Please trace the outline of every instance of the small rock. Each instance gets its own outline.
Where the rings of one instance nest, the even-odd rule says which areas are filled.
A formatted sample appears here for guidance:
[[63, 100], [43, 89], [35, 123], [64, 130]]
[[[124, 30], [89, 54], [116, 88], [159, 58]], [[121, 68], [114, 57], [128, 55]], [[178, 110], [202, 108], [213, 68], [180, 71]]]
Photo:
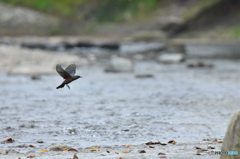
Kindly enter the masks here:
[[149, 145], [163, 144], [160, 142], [154, 142], [150, 141], [144, 144]]
[[166, 51], [167, 49], [167, 52], [172, 53], [182, 53], [182, 54], [186, 53], [185, 44], [178, 42], [171, 41], [169, 42], [168, 42], [166, 46], [167, 47]]
[[137, 152], [142, 153], [146, 153], [146, 151], [144, 150], [140, 150]]
[[137, 78], [153, 78], [155, 76], [151, 74], [139, 74], [134, 76]]
[[192, 68], [209, 68], [213, 67], [213, 64], [209, 62], [201, 61], [193, 60], [191, 60], [187, 62], [187, 67]]
[[71, 134], [77, 134], [77, 130], [74, 128], [70, 128], [72, 129], [68, 129], [68, 133]]
[[36, 158], [36, 155], [30, 155], [28, 156], [26, 157], [28, 158]]
[[215, 149], [215, 147], [209, 146], [206, 148], [211, 149]]
[[83, 48], [96, 47], [96, 45], [94, 43], [86, 41], [80, 41], [78, 42], [73, 46]]
[[73, 159], [78, 159], [77, 155], [75, 154], [74, 153]]
[[18, 145], [15, 147], [22, 148], [27, 148], [29, 146], [25, 144], [21, 144], [23, 145]]
[[100, 44], [99, 47], [104, 49], [115, 50], [119, 50], [120, 48], [120, 44], [118, 43], [102, 43], [104, 44]]
[[33, 80], [40, 80], [42, 78], [38, 75], [32, 75], [31, 78]]
[[140, 54], [135, 54], [137, 55], [134, 55], [133, 59], [134, 57], [134, 60], [140, 61], [144, 60], [145, 56]]
[[177, 53], [165, 53], [167, 54], [162, 54], [158, 56], [157, 60], [160, 62], [165, 63], [179, 63], [184, 61], [185, 60], [185, 56], [183, 54]]
[[54, 151], [62, 151], [64, 149], [73, 149], [69, 146], [65, 145], [56, 145], [51, 147], [50, 146], [49, 150]]
[[120, 57], [112, 57], [108, 66], [106, 67], [105, 72], [133, 72], [134, 68], [133, 70], [134, 65], [132, 61], [128, 59]]

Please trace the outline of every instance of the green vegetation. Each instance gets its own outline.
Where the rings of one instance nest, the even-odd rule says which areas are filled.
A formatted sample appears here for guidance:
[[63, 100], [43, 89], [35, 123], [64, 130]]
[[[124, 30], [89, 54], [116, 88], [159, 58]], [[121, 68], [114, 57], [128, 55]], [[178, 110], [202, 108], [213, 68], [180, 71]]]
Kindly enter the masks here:
[[230, 28], [231, 35], [236, 38], [240, 38], [240, 27], [234, 27]]
[[88, 0], [0, 0], [0, 2], [9, 3], [9, 4], [25, 6], [31, 8], [39, 10], [45, 12], [53, 13], [59, 15], [64, 16], [68, 16], [72, 15], [79, 5], [80, 5], [87, 1]]
[[[134, 26], [147, 25], [153, 21], [154, 25], [157, 19], [157, 18], [161, 16], [162, 11], [165, 11], [165, 6], [172, 5], [175, 3], [181, 3], [181, 2], [165, 0], [0, 0], [0, 2], [18, 6], [21, 6], [37, 10], [42, 12], [46, 12], [48, 15], [54, 15], [56, 19], [59, 19], [59, 24], [55, 27], [48, 29], [50, 35], [56, 35], [64, 33], [69, 33], [73, 30], [70, 29], [75, 29], [76, 33], [79, 29], [79, 32], [90, 33], [102, 26], [109, 26], [114, 25], [118, 26], [122, 22], [130, 22], [125, 24], [129, 27]], [[187, 8], [183, 15], [180, 15], [183, 21], [183, 23], [193, 19], [201, 12], [204, 16], [205, 11], [211, 10], [213, 8], [217, 5], [222, 7], [220, 2], [228, 2], [228, 0], [196, 0], [191, 7]], [[213, 31], [206, 32], [205, 36], [213, 37], [232, 38], [240, 38], [240, 30], [239, 23], [237, 20], [236, 23], [232, 23], [226, 27], [218, 29], [214, 28]], [[239, 19], [240, 14], [238, 7], [232, 17]], [[219, 34], [216, 34], [216, 30], [218, 30]], [[144, 38], [149, 38], [148, 36], [144, 36]], [[233, 3], [229, 5], [235, 5]]]
[[81, 12], [80, 7], [86, 5], [96, 5], [101, 4], [98, 6], [92, 7], [90, 11], [93, 17], [95, 17], [98, 21], [105, 22], [118, 22], [124, 20], [126, 20], [132, 16], [134, 16], [134, 18], [146, 15], [151, 9], [157, 8], [157, 4], [163, 0], [101, 0], [102, 2], [95, 0], [0, 0], [0, 2], [8, 3], [10, 4], [23, 6], [39, 10], [39, 11], [51, 13], [55, 15], [67, 17], [73, 17], [76, 19], [81, 19], [83, 13]]
[[134, 19], [144, 16], [152, 10], [157, 8], [160, 1], [158, 0], [109, 0], [105, 3], [102, 3], [102, 4], [97, 11], [96, 14], [97, 19], [102, 22], [118, 22], [124, 20], [132, 20], [134, 15]]
[[206, 1], [199, 1], [197, 6], [196, 4], [195, 7], [190, 8], [184, 15], [185, 19], [189, 19], [196, 16], [198, 13], [207, 8], [209, 8], [217, 4], [223, 0], [208, 0]]

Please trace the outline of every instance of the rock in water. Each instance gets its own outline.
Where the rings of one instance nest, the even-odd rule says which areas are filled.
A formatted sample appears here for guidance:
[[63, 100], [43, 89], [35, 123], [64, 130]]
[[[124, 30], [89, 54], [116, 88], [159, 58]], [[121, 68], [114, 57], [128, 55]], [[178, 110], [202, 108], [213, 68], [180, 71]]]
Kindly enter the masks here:
[[228, 126], [227, 131], [225, 135], [222, 147], [222, 151], [225, 152], [227, 151], [228, 152], [238, 153], [238, 155], [233, 155], [235, 154], [229, 155], [223, 155], [222, 154], [221, 159], [239, 159], [240, 157], [240, 111], [238, 111], [238, 112], [234, 114]]
[[157, 60], [162, 63], [176, 63], [183, 62], [185, 60], [185, 56], [183, 54], [179, 53], [164, 53], [166, 54], [162, 54], [158, 56]]
[[106, 66], [105, 72], [133, 72], [133, 62], [130, 60], [125, 58], [119, 57], [114, 56], [114, 57], [111, 58], [110, 62], [107, 67]]

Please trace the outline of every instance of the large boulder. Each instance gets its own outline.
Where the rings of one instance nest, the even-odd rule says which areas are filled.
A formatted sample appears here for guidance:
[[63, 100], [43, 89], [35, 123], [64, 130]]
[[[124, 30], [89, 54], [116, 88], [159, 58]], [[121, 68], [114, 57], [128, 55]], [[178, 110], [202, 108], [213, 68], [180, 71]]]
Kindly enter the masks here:
[[234, 114], [228, 126], [227, 131], [225, 135], [222, 147], [222, 151], [225, 152], [234, 151], [238, 152], [238, 155], [223, 155], [222, 154], [221, 159], [239, 159], [240, 157], [240, 111], [238, 111], [238, 112]]
[[57, 17], [40, 12], [28, 8], [17, 6], [9, 5], [4, 3], [0, 3], [0, 30], [0, 34], [7, 35], [21, 35], [25, 34], [32, 35], [38, 35], [53, 34], [57, 33], [59, 29], [60, 21]]

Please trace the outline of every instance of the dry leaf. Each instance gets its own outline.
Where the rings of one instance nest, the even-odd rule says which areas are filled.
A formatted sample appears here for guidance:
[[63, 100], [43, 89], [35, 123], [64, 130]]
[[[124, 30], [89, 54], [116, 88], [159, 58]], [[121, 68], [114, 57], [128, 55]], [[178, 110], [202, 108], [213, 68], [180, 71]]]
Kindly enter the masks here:
[[144, 144], [149, 145], [161, 144], [161, 142], [153, 142], [151, 141]]
[[31, 145], [28, 146], [31, 147], [35, 147], [37, 146]]
[[168, 145], [165, 143], [161, 143], [162, 146]]
[[177, 143], [173, 140], [171, 140], [167, 143], [175, 144]]
[[215, 147], [209, 146], [208, 145], [208, 149], [215, 149]]
[[201, 154], [197, 152], [198, 153], [193, 154], [196, 155], [201, 155]]
[[73, 159], [78, 159], [77, 155], [75, 154], [74, 153]]
[[100, 150], [96, 148], [95, 149], [91, 149], [88, 151], [98, 151]]
[[63, 151], [68, 151], [70, 149], [68, 148], [62, 148]]
[[209, 151], [206, 149], [204, 149], [200, 147], [195, 146], [195, 148], [201, 151]]
[[210, 141], [210, 139], [203, 139], [203, 141]]
[[42, 150], [39, 152], [49, 152], [46, 150]]
[[161, 156], [158, 158], [168, 158], [165, 156]]
[[149, 148], [155, 148], [155, 146], [149, 146]]
[[125, 147], [129, 147], [134, 146], [136, 145], [125, 145]]
[[129, 151], [122, 151], [122, 153], [129, 153]]
[[75, 149], [72, 148], [70, 149], [67, 150], [70, 151], [79, 152]]
[[107, 150], [106, 152], [109, 153], [111, 152]]
[[5, 140], [2, 142], [8, 143], [12, 143], [16, 141], [12, 138], [9, 138]]
[[202, 151], [209, 151], [206, 149], [202, 149], [204, 148], [200, 149]]
[[31, 156], [27, 156], [27, 158], [35, 158], [37, 156], [33, 155], [29, 155]]
[[158, 153], [158, 155], [167, 155], [164, 153]]
[[217, 142], [219, 140], [215, 139], [214, 138], [213, 142]]
[[218, 143], [223, 143], [223, 141], [218, 141]]

